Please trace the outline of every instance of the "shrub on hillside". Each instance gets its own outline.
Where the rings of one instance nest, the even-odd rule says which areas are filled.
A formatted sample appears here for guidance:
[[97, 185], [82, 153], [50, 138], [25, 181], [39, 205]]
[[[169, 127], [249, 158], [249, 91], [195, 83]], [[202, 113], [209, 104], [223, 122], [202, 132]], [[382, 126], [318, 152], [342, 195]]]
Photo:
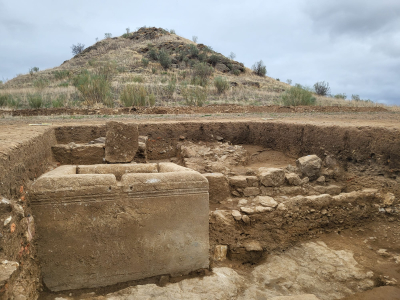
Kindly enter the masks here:
[[32, 77], [33, 75], [33, 74], [38, 72], [39, 70], [39, 68], [37, 67], [33, 67], [29, 69], [29, 73]]
[[335, 93], [334, 98], [339, 99], [347, 99], [347, 95], [344, 93], [338, 93], [340, 94], [336, 94]]
[[167, 52], [163, 49], [161, 49], [158, 54], [157, 56], [158, 60], [163, 68], [166, 69], [170, 68], [171, 64], [172, 64], [171, 59], [171, 58]]
[[199, 85], [205, 87], [208, 83], [209, 78], [213, 73], [214, 69], [212, 67], [205, 63], [197, 63], [194, 67], [192, 73], [192, 84]]
[[228, 81], [224, 78], [219, 76], [214, 79], [214, 85], [217, 89], [218, 94], [220, 94], [224, 93], [229, 89], [230, 85]]
[[149, 64], [149, 60], [143, 57], [141, 61], [142, 65], [145, 67], [147, 67]]
[[359, 95], [357, 94], [352, 94], [351, 99], [352, 97], [352, 100], [356, 101], [360, 101], [361, 99]]
[[199, 55], [199, 50], [196, 45], [192, 44], [190, 44], [189, 47], [189, 54], [191, 57], [192, 58], [197, 58]]
[[71, 76], [71, 71], [69, 70], [55, 70], [57, 71], [53, 71], [53, 74], [56, 80], [63, 80], [61, 79], [67, 78]]
[[261, 60], [257, 62], [252, 66], [252, 69], [253, 71], [256, 75], [264, 77], [267, 73], [266, 66], [264, 65], [262, 60]]
[[123, 104], [127, 107], [136, 106], [144, 106], [149, 105], [151, 106], [155, 104], [155, 98], [154, 94], [149, 94], [144, 86], [140, 85], [127, 85], [123, 90], [120, 96], [120, 99]]
[[42, 107], [44, 103], [42, 96], [40, 94], [36, 93], [37, 94], [29, 94], [27, 95], [28, 103], [31, 109], [32, 108], [37, 109]]
[[89, 72], [86, 70], [80, 74], [76, 76], [73, 80], [73, 84], [78, 90], [83, 101], [88, 105], [92, 105], [96, 103], [102, 103], [108, 106], [113, 106], [111, 91], [111, 82], [107, 79], [107, 75], [103, 74], [98, 74]]
[[207, 88], [198, 87], [192, 88], [183, 87], [181, 91], [181, 93], [185, 101], [186, 105], [193, 106], [199, 106], [199, 107], [203, 106], [208, 96], [208, 92]]
[[329, 83], [327, 82], [321, 81], [323, 82], [318, 82], [314, 84], [314, 89], [316, 94], [321, 96], [325, 96], [329, 94], [330, 90]]
[[75, 45], [73, 44], [71, 47], [72, 52], [74, 56], [80, 53], [84, 50], [85, 46], [84, 44], [79, 43]]
[[283, 105], [288, 106], [309, 105], [314, 105], [316, 101], [315, 96], [314, 98], [312, 92], [297, 84], [282, 94], [281, 98], [282, 102]]
[[0, 94], [0, 107], [7, 105], [8, 102], [10, 97], [12, 96], [8, 94]]

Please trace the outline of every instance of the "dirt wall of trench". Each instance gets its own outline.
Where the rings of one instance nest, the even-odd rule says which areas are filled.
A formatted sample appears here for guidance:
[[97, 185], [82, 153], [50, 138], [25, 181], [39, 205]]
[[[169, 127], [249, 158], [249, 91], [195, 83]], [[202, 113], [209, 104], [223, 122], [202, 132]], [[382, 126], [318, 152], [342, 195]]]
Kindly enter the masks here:
[[3, 152], [0, 152], [0, 195], [9, 198], [17, 198], [21, 196], [20, 190], [22, 185], [25, 189], [28, 183], [47, 171], [53, 156], [51, 147], [57, 143], [53, 129], [50, 128], [42, 134], [37, 134], [30, 139], [15, 146], [7, 149]]
[[[139, 123], [139, 135], [148, 135], [148, 159], [164, 159], [176, 156], [177, 150], [176, 145], [182, 138], [193, 141], [215, 141], [217, 137], [222, 137], [224, 141], [229, 141], [233, 144], [248, 144], [259, 145], [279, 151], [295, 157], [311, 154], [316, 154], [321, 157], [328, 154], [333, 155], [346, 165], [350, 163], [357, 164], [369, 160], [378, 166], [382, 172], [400, 173], [400, 138], [397, 130], [378, 127], [330, 126], [323, 126], [307, 124], [296, 124], [271, 122], [225, 121], [216, 122], [207, 121], [203, 122], [158, 122], [153, 124]], [[86, 143], [101, 136], [105, 136], [105, 125], [97, 126], [63, 126], [55, 129], [56, 136], [58, 143], [67, 144], [71, 142], [80, 143]]]

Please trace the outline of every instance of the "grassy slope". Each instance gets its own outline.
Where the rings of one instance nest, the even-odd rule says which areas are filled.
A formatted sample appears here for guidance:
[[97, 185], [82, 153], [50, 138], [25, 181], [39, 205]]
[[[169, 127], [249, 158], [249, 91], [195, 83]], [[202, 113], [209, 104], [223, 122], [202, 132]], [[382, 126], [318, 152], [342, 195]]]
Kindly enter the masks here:
[[[119, 96], [124, 87], [129, 84], [137, 84], [145, 86], [147, 90], [155, 95], [156, 105], [174, 105], [185, 104], [182, 94], [183, 87], [194, 88], [190, 81], [192, 70], [189, 62], [196, 63], [199, 59], [187, 55], [189, 59], [186, 63], [179, 60], [179, 54], [182, 49], [187, 49], [193, 44], [204, 54], [206, 47], [201, 44], [196, 44], [191, 41], [158, 28], [142, 28], [126, 37], [119, 37], [101, 40], [58, 67], [16, 77], [3, 85], [0, 94], [8, 94], [20, 101], [19, 107], [28, 107], [28, 98], [30, 94], [41, 94], [46, 101], [46, 106], [64, 105], [69, 106], [79, 106], [83, 104], [79, 99], [79, 94], [72, 84], [72, 78], [83, 70], [94, 71], [100, 66], [111, 63], [115, 69], [112, 78], [113, 106], [121, 106]], [[219, 56], [225, 70], [229, 66], [234, 69], [240, 69], [239, 76], [234, 75], [232, 71], [222, 72], [214, 64], [214, 73], [212, 77], [222, 76], [230, 82], [230, 89], [223, 94], [218, 94], [211, 78], [207, 87], [207, 100], [205, 104], [216, 103], [227, 103], [261, 105], [279, 104], [280, 94], [291, 87], [287, 84], [276, 80], [267, 76], [263, 77], [258, 76], [238, 62], [230, 60], [222, 55], [211, 50], [207, 53], [206, 62], [212, 54]], [[149, 57], [149, 51], [152, 47], [156, 49], [168, 49], [174, 63], [172, 68], [164, 70], [158, 61], [152, 61]], [[354, 102], [322, 97], [317, 97], [317, 105], [350, 105], [361, 106], [374, 104], [360, 102]], [[55, 77], [55, 73], [69, 72], [69, 76], [61, 79]], [[176, 78], [176, 83], [173, 87], [174, 93], [166, 92], [171, 86], [171, 78]], [[150, 60], [148, 66], [143, 66], [142, 57]]]

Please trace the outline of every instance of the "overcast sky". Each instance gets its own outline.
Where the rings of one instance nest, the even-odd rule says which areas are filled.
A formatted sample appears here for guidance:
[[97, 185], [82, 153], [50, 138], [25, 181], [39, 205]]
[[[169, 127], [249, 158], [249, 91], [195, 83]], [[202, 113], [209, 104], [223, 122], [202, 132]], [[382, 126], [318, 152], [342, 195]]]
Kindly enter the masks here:
[[242, 62], [248, 67], [262, 59], [267, 67], [268, 76], [285, 81], [290, 78], [293, 83], [311, 86], [318, 81], [329, 82], [332, 94], [346, 93], [349, 99], [352, 94], [358, 94], [363, 99], [370, 99], [374, 101], [400, 105], [400, 0], [259, 0], [223, 0], [181, 1], [177, 0], [161, 1], [105, 1], [79, 0], [57, 1], [38, 0], [34, 1], [0, 0], [0, 81], [10, 79], [21, 73], [27, 73], [30, 67], [38, 66], [41, 70], [57, 66], [72, 57], [71, 44], [82, 43], [87, 47], [94, 44], [96, 38], [103, 39], [106, 32], [116, 36], [122, 35], [128, 26], [132, 31], [144, 25], [174, 29], [178, 35], [191, 39], [193, 35], [198, 36], [198, 43], [202, 43], [227, 56], [232, 50], [236, 55], [236, 60]]

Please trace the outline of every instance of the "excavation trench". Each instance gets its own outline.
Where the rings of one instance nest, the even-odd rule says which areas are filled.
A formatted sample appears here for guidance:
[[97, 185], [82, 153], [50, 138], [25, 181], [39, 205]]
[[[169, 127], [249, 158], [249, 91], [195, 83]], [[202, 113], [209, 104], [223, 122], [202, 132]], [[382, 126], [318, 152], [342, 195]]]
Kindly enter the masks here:
[[[330, 234], [366, 228], [372, 224], [398, 224], [400, 190], [398, 186], [400, 140], [397, 131], [376, 127], [324, 126], [266, 122], [205, 121], [126, 124], [137, 128], [135, 152], [126, 164], [110, 164], [106, 147], [107, 125], [62, 126], [46, 129], [25, 138], [24, 142], [2, 151], [0, 166], [3, 231], [2, 258], [19, 264], [7, 268], [14, 268], [0, 293], [6, 298], [24, 294], [27, 299], [34, 299], [42, 289], [41, 298], [50, 300], [58, 296], [86, 299], [103, 299], [98, 294], [112, 292], [129, 285], [136, 286], [125, 293], [147, 293], [139, 283], [154, 282], [161, 286], [170, 281], [161, 292], [173, 298], [173, 282], [198, 274], [206, 275], [203, 283], [228, 276], [237, 290], [228, 296], [237, 299], [267, 298], [314, 293], [319, 299], [338, 299], [383, 285], [396, 285], [396, 271], [386, 278], [384, 272], [351, 261], [356, 249], [348, 249], [349, 253], [335, 252]], [[326, 271], [327, 281], [346, 283], [331, 290], [323, 286], [311, 288], [297, 283], [289, 283], [271, 273], [267, 280], [264, 274], [274, 267], [286, 268], [283, 260], [304, 255], [305, 260], [294, 265], [312, 265], [314, 260], [306, 261], [311, 255], [331, 257], [322, 266], [334, 266], [336, 272]], [[395, 261], [400, 249], [393, 247], [380, 256], [389, 261]], [[351, 275], [339, 278], [336, 264], [347, 260], [349, 268], [340, 271]], [[130, 151], [131, 141], [122, 142], [119, 151]], [[301, 157], [308, 159], [312, 156], [315, 161], [300, 163], [296, 161]], [[305, 164], [320, 165], [310, 171]], [[331, 256], [339, 257], [341, 262], [335, 262]], [[265, 280], [263, 288], [255, 283]]]

